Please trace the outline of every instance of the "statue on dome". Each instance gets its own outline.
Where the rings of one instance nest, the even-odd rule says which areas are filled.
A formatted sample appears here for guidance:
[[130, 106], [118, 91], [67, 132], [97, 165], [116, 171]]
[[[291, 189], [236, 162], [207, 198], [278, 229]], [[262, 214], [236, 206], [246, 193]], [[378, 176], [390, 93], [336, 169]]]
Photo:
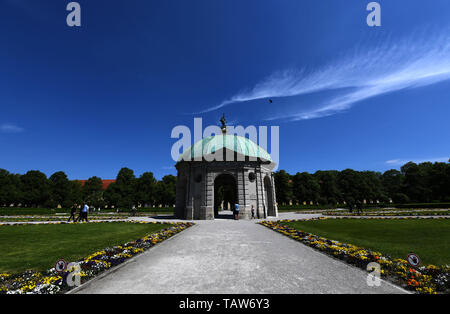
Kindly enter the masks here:
[[227, 130], [226, 123], [225, 115], [223, 113], [221, 120], [220, 118], [221, 125], [222, 123], [221, 127], [222, 133], [224, 133], [225, 134]]

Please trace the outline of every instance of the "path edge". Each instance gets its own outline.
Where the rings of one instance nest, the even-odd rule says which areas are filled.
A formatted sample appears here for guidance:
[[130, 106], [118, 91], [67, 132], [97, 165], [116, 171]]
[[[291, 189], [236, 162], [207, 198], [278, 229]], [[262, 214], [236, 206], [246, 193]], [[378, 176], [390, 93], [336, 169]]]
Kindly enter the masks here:
[[196, 223], [188, 228], [153, 246], [141, 254], [134, 256], [121, 264], [109, 269], [105, 271], [79, 286], [66, 292], [65, 294], [75, 294], [78, 292], [83, 290], [93, 283], [97, 281], [102, 279], [107, 276], [114, 273], [130, 263], [133, 262], [140, 257], [145, 255], [145, 254], [149, 253], [154, 249], [158, 248], [162, 244], [173, 239], [182, 234], [190, 229], [198, 226]]
[[[258, 223], [255, 223], [281, 236], [289, 239], [290, 240], [300, 244], [313, 251], [321, 254], [327, 257], [337, 261], [344, 264], [351, 268], [357, 269], [363, 273], [365, 273], [366, 272], [362, 269], [354, 265], [345, 262], [333, 256], [327, 254], [319, 250], [317, 250], [307, 245], [288, 236], [282, 234], [272, 229]], [[380, 280], [384, 283], [399, 290], [405, 294], [416, 294], [412, 292], [405, 289], [404, 288], [389, 281], [380, 277]]]

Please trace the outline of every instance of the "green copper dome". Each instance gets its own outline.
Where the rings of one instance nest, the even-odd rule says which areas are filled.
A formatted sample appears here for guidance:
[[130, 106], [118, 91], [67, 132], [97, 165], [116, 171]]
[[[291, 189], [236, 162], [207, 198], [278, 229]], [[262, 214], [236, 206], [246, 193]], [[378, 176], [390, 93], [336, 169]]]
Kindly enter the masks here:
[[272, 160], [268, 152], [252, 141], [247, 138], [235, 135], [218, 135], [205, 138], [199, 141], [192, 146], [181, 155], [178, 161], [185, 160], [191, 160], [195, 158], [200, 158], [214, 153], [224, 148], [236, 152], [241, 155], [263, 159], [272, 162]]

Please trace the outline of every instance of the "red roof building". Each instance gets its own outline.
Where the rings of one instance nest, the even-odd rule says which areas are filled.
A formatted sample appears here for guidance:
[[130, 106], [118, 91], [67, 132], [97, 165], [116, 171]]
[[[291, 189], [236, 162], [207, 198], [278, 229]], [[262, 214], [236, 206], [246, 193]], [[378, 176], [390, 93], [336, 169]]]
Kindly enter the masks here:
[[[108, 186], [112, 183], [114, 183], [117, 181], [115, 180], [102, 180], [102, 190], [106, 190]], [[82, 186], [84, 186], [85, 182], [89, 180], [77, 180], [80, 181]]]

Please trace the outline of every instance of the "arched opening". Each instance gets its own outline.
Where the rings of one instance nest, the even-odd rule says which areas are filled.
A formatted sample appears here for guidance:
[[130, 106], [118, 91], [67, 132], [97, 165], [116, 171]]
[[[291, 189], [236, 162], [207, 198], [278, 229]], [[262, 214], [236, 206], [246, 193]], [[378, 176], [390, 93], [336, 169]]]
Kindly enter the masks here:
[[267, 214], [267, 216], [275, 216], [275, 208], [273, 198], [273, 192], [271, 180], [269, 176], [266, 176], [264, 179], [264, 186], [266, 202]]
[[228, 218], [233, 219], [233, 214], [234, 204], [238, 203], [237, 194], [237, 184], [235, 179], [233, 175], [229, 174], [222, 174], [217, 176], [214, 182], [214, 214], [215, 218]]

